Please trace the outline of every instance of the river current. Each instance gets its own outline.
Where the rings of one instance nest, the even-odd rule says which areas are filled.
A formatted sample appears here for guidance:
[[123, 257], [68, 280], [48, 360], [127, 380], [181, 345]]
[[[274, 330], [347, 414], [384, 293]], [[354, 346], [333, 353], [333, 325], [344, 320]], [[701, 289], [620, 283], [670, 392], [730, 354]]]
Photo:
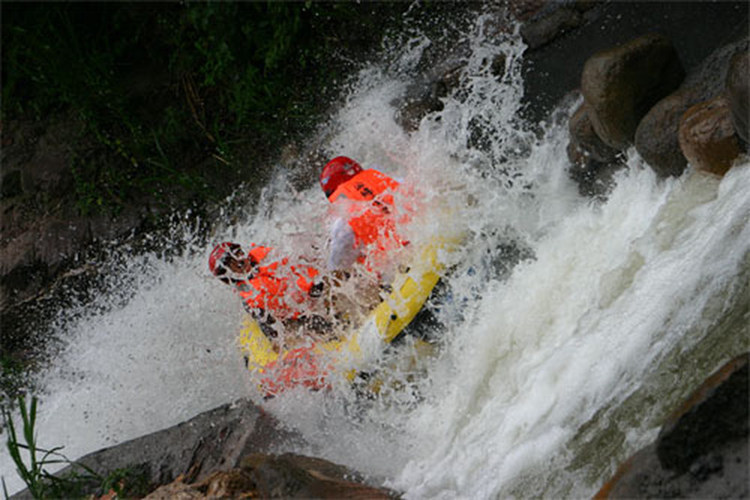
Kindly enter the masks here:
[[[38, 439], [43, 447], [63, 446], [69, 459], [176, 424], [236, 398], [251, 397], [307, 440], [307, 446], [279, 444], [277, 451], [309, 454], [353, 467], [375, 482], [405, 492], [406, 498], [590, 497], [628, 456], [654, 439], [664, 417], [722, 363], [747, 349], [750, 318], [750, 162], [745, 157], [722, 180], [687, 171], [682, 177], [660, 181], [634, 150], [627, 151], [627, 163], [605, 200], [582, 197], [567, 173], [567, 120], [578, 101], [572, 96], [546, 124], [526, 124], [521, 118], [523, 45], [515, 33], [486, 38], [486, 19], [479, 16], [464, 37], [470, 53], [458, 89], [444, 99], [444, 110], [427, 115], [410, 135], [394, 121], [395, 100], [403, 96], [423, 52], [433, 43], [424, 35], [413, 36], [382, 62], [365, 66], [351, 82], [344, 102], [315, 137], [331, 156], [345, 154], [420, 188], [423, 212], [404, 230], [415, 243], [437, 234], [462, 235], [462, 245], [446, 257], [448, 298], [436, 315], [441, 319], [439, 353], [420, 361], [420, 373], [401, 371], [409, 351], [379, 358], [401, 385], [364, 404], [345, 383], [323, 392], [291, 391], [264, 403], [237, 350], [236, 339], [243, 313], [239, 299], [206, 271], [209, 248], [188, 220], [175, 222], [172, 238], [185, 248], [178, 255], [159, 253], [133, 255], [119, 247], [110, 278], [116, 290], [61, 313], [56, 327], [66, 343], [42, 378]], [[227, 239], [271, 245], [293, 256], [324, 257], [329, 208], [316, 182], [314, 165], [295, 171], [280, 169], [239, 221], [211, 221], [211, 243]], [[0, 471], [12, 492], [22, 487], [4, 450], [0, 457]], [[504, 53], [506, 72], [498, 80], [489, 62]]]

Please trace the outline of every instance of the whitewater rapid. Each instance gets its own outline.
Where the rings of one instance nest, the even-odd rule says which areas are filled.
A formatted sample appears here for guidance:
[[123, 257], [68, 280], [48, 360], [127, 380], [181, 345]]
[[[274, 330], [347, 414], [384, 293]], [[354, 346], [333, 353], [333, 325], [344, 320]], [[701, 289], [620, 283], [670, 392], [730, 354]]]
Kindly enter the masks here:
[[[210, 248], [188, 222], [175, 225], [173, 237], [184, 243], [184, 251], [168, 257], [159, 253], [129, 255], [111, 270], [115, 291], [62, 313], [57, 327], [67, 343], [43, 377], [38, 438], [42, 446], [62, 446], [69, 459], [170, 426], [240, 397], [251, 397], [309, 442], [299, 449], [280, 442], [278, 450], [310, 454], [355, 468], [374, 481], [404, 492], [407, 498], [590, 497], [621, 461], [654, 438], [663, 417], [720, 364], [747, 349], [750, 264], [750, 162], [744, 157], [722, 180], [687, 171], [680, 179], [659, 180], [633, 149], [605, 202], [582, 197], [567, 174], [567, 125], [559, 119], [535, 128], [521, 120], [523, 45], [515, 33], [486, 38], [486, 18], [480, 16], [465, 37], [471, 52], [458, 90], [446, 98], [444, 110], [427, 115], [410, 135], [394, 121], [394, 101], [405, 94], [411, 73], [432, 41], [419, 34], [386, 62], [365, 67], [352, 83], [346, 100], [317, 137], [330, 155], [345, 154], [420, 188], [427, 209], [406, 231], [414, 242], [444, 230], [464, 234], [463, 248], [449, 256], [451, 300], [439, 313], [444, 323], [441, 352], [424, 364], [426, 374], [409, 381], [409, 390], [362, 406], [343, 384], [330, 392], [293, 391], [263, 403], [243, 366], [235, 341], [243, 312], [237, 296], [209, 275], [205, 262]], [[209, 242], [225, 240], [271, 244], [292, 255], [325, 252], [328, 206], [309, 171], [309, 186], [301, 189], [291, 180], [301, 173], [279, 171], [256, 204], [247, 207], [247, 218], [232, 224], [213, 220]], [[21, 486], [4, 451], [0, 469], [12, 492]], [[507, 69], [499, 81], [487, 62], [504, 53]], [[725, 325], [721, 320], [739, 310], [739, 323]], [[559, 114], [570, 114], [576, 103], [568, 101]]]

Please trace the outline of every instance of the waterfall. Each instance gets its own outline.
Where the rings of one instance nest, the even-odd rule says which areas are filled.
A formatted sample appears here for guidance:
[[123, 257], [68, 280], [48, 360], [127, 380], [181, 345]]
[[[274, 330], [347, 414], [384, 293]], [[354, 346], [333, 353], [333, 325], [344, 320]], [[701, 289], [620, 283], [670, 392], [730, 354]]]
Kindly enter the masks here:
[[[56, 329], [66, 343], [43, 376], [38, 433], [40, 446], [65, 446], [64, 453], [71, 458], [176, 424], [204, 411], [241, 397], [251, 397], [308, 441], [305, 446], [278, 443], [278, 450], [315, 455], [350, 467], [413, 498], [590, 497], [624, 459], [654, 438], [664, 416], [723, 362], [747, 349], [750, 269], [750, 162], [745, 158], [721, 180], [687, 171], [680, 179], [659, 180], [634, 150], [627, 151], [627, 163], [605, 201], [583, 198], [567, 174], [567, 120], [576, 102], [566, 102], [548, 124], [528, 124], [521, 119], [523, 44], [516, 32], [486, 36], [490, 18], [480, 15], [463, 40], [470, 49], [456, 89], [444, 99], [444, 108], [425, 117], [414, 132], [407, 133], [394, 121], [395, 103], [405, 93], [422, 54], [434, 41], [416, 34], [382, 61], [363, 68], [352, 80], [344, 103], [320, 129], [318, 138], [331, 156], [344, 154], [420, 188], [427, 208], [406, 230], [415, 242], [443, 230], [463, 234], [463, 245], [448, 257], [450, 299], [438, 313], [443, 324], [440, 350], [403, 389], [363, 403], [345, 384], [323, 393], [294, 390], [264, 403], [245, 369], [235, 341], [243, 314], [240, 300], [206, 271], [209, 248], [187, 223], [174, 225], [173, 237], [184, 249], [178, 253], [133, 253], [119, 247], [108, 269], [112, 291], [60, 314]], [[273, 245], [289, 255], [323, 258], [329, 208], [311, 172], [319, 166], [307, 166], [296, 172], [281, 169], [237, 222], [214, 221], [210, 240]], [[7, 455], [0, 455], [0, 471], [12, 490], [20, 488]], [[499, 79], [488, 63], [502, 53], [507, 68]], [[398, 352], [383, 360], [384, 367], [400, 358]]]

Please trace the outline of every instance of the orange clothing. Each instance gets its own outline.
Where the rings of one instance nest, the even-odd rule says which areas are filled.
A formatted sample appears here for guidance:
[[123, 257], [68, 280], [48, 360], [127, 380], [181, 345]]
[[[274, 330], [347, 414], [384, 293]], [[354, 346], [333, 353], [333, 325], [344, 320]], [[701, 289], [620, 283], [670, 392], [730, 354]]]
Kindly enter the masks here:
[[[280, 267], [288, 267], [288, 258], [264, 264], [265, 258], [272, 249], [268, 247], [257, 246], [253, 245], [248, 254], [258, 263], [247, 280], [237, 284], [237, 289], [247, 308], [255, 312], [264, 311], [279, 319], [296, 319], [301, 313], [299, 306], [305, 301], [314, 285], [314, 278], [319, 274], [318, 270], [310, 266], [289, 266], [289, 272], [282, 274]], [[291, 287], [289, 280], [296, 277]]]
[[266, 372], [272, 375], [261, 379], [261, 387], [264, 392], [264, 398], [268, 399], [276, 396], [285, 390], [300, 386], [315, 391], [332, 387], [327, 379], [333, 368], [320, 365], [321, 358], [314, 351], [314, 347], [301, 347], [288, 351], [276, 360], [266, 365]]
[[[394, 204], [393, 192], [400, 186], [398, 182], [376, 170], [368, 169], [360, 172], [352, 178], [338, 186], [329, 199], [333, 204], [342, 197], [355, 202], [372, 202], [364, 206], [359, 203], [352, 203], [350, 207], [350, 216], [348, 222], [355, 236], [355, 246], [368, 246], [372, 245], [375, 249], [373, 253], [382, 255], [388, 251], [407, 244], [398, 234], [396, 230], [396, 221], [393, 214]], [[360, 262], [366, 260], [360, 257]]]

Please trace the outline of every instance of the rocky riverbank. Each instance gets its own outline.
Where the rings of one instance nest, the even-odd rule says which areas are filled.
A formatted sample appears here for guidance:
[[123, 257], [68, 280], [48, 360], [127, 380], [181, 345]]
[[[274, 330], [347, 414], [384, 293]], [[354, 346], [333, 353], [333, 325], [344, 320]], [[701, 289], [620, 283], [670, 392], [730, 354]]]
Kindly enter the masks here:
[[[623, 152], [633, 146], [662, 177], [681, 175], [687, 167], [711, 175], [723, 175], [738, 156], [747, 153], [748, 71], [747, 5], [742, 3], [602, 2], [579, 1], [560, 3], [530, 2], [516, 5], [514, 13], [523, 23], [521, 33], [528, 48], [526, 59], [526, 114], [541, 127], [561, 98], [581, 97], [582, 105], [570, 119], [569, 173], [579, 184], [583, 194], [606, 198], [613, 172], [624, 167]], [[103, 474], [127, 466], [139, 471], [154, 498], [224, 496], [344, 497], [397, 496], [395, 492], [379, 488], [375, 477], [366, 481], [340, 466], [305, 457], [267, 455], [271, 441], [296, 438], [247, 400], [212, 411], [174, 428], [87, 456], [80, 460]], [[667, 424], [654, 448], [630, 462], [630, 473], [618, 472], [615, 482], [599, 492], [603, 496], [692, 496], [721, 494], [747, 496], [747, 413], [747, 356], [731, 363], [691, 400], [691, 406]], [[64, 236], [54, 230], [54, 221], [31, 220], [22, 225], [23, 213], [4, 207], [4, 214], [13, 214], [13, 226], [3, 226], [3, 285], [16, 283], [14, 276], [23, 276], [22, 285], [32, 285], [24, 259], [30, 254], [45, 259], [46, 270], [63, 281], [76, 279], [61, 273], [63, 257], [90, 243], [97, 220], [56, 221]], [[455, 90], [456, 76], [465, 62], [459, 46], [446, 54], [424, 54], [443, 64], [425, 63], [426, 68], [398, 109], [399, 121], [407, 130], [418, 125], [422, 117], [441, 108], [440, 98]], [[39, 152], [25, 152], [30, 163], [51, 165], [49, 172], [34, 173], [36, 183], [53, 193], [58, 184], [55, 161], [37, 162]], [[711, 438], [721, 429], [708, 425], [704, 413], [726, 415], [731, 429], [727, 437]], [[143, 223], [144, 218], [137, 209], [119, 226], [109, 224], [108, 229], [120, 235]], [[657, 461], [665, 470], [680, 469], [679, 490], [658, 478]], [[3, 172], [3, 199], [12, 200], [16, 181]], [[48, 292], [33, 287], [23, 293], [23, 304]], [[738, 481], [711, 483], [724, 474], [730, 475]], [[701, 436], [699, 446], [679, 436]], [[43, 135], [43, 144], [53, 144], [61, 139]], [[490, 62], [501, 76], [503, 60]], [[686, 445], [691, 450], [689, 459], [680, 461]], [[54, 244], [69, 237], [76, 244]]]
[[[397, 498], [399, 493], [378, 486], [375, 478], [366, 479], [345, 467], [321, 459], [289, 454], [275, 455], [267, 453], [274, 442], [300, 440], [247, 399], [207, 412], [177, 426], [90, 454], [80, 459], [75, 467], [84, 466], [104, 476], [116, 470], [127, 470], [123, 482], [131, 494], [146, 494], [149, 499], [238, 497], [282, 498]], [[664, 424], [657, 440], [627, 460], [594, 498], [745, 498], [748, 494], [748, 409], [750, 405], [748, 379], [748, 353], [730, 361], [706, 380], [680, 408], [676, 408]], [[99, 482], [92, 482], [87, 486], [92, 494], [105, 495]], [[29, 494], [20, 494], [13, 498], [28, 498]]]

